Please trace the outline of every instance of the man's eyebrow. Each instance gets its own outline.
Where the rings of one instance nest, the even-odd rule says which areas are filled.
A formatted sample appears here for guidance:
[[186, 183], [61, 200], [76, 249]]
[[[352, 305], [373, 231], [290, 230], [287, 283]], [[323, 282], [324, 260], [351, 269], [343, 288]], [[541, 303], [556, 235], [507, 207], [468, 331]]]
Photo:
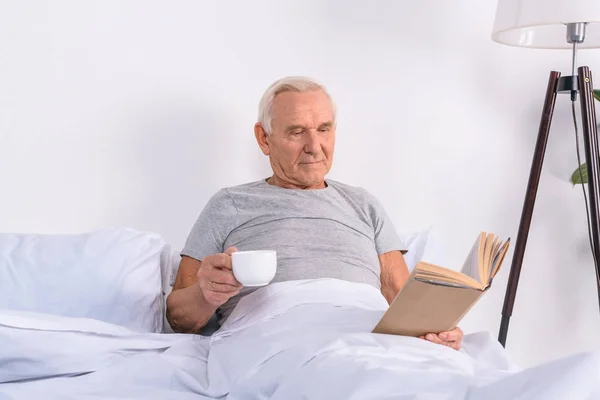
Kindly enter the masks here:
[[333, 126], [333, 122], [332, 121], [328, 121], [328, 122], [323, 123], [318, 126], [321, 128], [329, 128]]

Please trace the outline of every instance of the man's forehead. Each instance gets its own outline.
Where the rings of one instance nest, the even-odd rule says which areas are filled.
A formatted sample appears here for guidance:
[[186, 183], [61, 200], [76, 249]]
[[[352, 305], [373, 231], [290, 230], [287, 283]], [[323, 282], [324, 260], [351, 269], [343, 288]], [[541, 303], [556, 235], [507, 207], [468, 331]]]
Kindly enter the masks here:
[[301, 120], [313, 120], [317, 119], [321, 123], [327, 122], [333, 120], [333, 111], [331, 103], [326, 94], [322, 92], [308, 92], [304, 93], [286, 92], [277, 96], [273, 103], [272, 115], [274, 120], [287, 123], [301, 122]]

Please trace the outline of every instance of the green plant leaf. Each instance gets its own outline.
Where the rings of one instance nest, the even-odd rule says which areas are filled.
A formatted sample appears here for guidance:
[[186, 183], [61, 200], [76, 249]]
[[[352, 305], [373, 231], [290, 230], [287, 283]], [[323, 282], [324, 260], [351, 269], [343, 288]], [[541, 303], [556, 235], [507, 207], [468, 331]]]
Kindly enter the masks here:
[[572, 173], [571, 177], [571, 181], [574, 185], [579, 184], [583, 184], [588, 183], [588, 179], [587, 168], [586, 163], [584, 163]]
[[600, 101], [600, 89], [594, 89], [593, 91], [593, 95], [596, 100]]

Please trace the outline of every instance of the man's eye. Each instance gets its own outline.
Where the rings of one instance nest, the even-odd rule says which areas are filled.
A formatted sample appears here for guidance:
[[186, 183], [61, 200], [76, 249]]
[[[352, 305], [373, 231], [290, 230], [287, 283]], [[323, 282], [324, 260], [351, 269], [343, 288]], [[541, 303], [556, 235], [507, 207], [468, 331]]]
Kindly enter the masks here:
[[299, 135], [303, 133], [304, 132], [300, 130], [298, 131], [292, 131], [292, 133], [290, 134], [295, 135]]
[[327, 128], [320, 128], [319, 131], [322, 132], [327, 132], [331, 129]]

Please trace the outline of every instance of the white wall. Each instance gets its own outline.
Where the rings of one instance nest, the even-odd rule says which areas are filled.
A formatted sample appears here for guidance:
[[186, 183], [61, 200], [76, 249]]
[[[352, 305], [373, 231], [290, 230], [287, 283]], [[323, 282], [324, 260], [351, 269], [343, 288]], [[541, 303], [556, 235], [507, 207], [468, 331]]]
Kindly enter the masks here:
[[[265, 177], [269, 173], [267, 162], [255, 145], [252, 131], [258, 99], [268, 84], [286, 74], [312, 75], [327, 84], [340, 109], [336, 160], [330, 177], [368, 188], [386, 205], [400, 232], [411, 232], [433, 224], [444, 243], [447, 265], [458, 268], [480, 229], [515, 238], [549, 70], [569, 71], [570, 53], [506, 48], [489, 40], [496, 2], [472, 0], [447, 2], [424, 0], [418, 2], [338, 0], [272, 1], [13, 1], [0, 4], [0, 231], [66, 233], [113, 226], [127, 226], [159, 232], [174, 245], [180, 247], [205, 201], [219, 188]], [[600, 321], [580, 187], [572, 187], [567, 180], [576, 163], [568, 98], [560, 97], [558, 103], [507, 347], [517, 362], [526, 366], [599, 346]], [[466, 331], [489, 330], [496, 336], [510, 263], [508, 258], [492, 289], [471, 312], [462, 325]], [[580, 62], [600, 69], [598, 52], [582, 52]]]

